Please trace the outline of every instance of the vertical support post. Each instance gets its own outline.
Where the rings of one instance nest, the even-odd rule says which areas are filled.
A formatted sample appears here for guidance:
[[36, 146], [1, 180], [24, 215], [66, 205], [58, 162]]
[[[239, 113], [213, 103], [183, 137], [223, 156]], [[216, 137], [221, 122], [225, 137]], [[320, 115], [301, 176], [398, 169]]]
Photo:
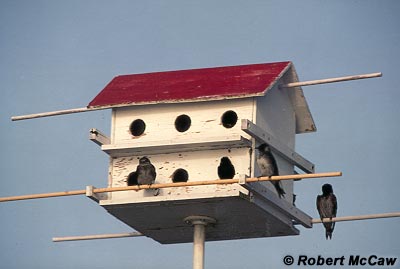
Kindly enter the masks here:
[[193, 248], [193, 269], [203, 269], [204, 267], [204, 256], [205, 236], [205, 227], [206, 223], [199, 221], [200, 222], [193, 223], [194, 227]]
[[194, 229], [193, 244], [193, 269], [204, 269], [205, 237], [206, 226], [211, 223], [212, 224], [216, 223], [215, 219], [205, 216], [189, 216], [183, 220], [188, 224], [193, 225]]

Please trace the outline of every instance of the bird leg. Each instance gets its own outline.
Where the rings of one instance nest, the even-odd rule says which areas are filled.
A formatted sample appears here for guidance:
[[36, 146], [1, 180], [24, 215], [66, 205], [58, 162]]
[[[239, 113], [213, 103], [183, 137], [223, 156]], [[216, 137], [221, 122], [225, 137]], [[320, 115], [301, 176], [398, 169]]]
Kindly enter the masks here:
[[160, 192], [160, 189], [158, 188], [156, 189], [154, 189], [154, 193], [153, 194], [154, 196], [158, 196]]
[[[154, 196], [158, 196], [160, 192], [160, 189], [158, 188], [154, 189], [153, 190], [153, 194]], [[148, 185], [149, 187], [150, 189], [153, 184], [153, 182]]]

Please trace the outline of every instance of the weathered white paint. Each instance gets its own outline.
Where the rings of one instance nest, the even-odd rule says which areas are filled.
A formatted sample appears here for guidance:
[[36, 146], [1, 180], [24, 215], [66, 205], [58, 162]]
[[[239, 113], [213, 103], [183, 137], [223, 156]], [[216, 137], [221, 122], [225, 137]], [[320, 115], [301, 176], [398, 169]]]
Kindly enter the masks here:
[[234, 135], [229, 135], [214, 137], [205, 136], [195, 140], [186, 137], [178, 140], [170, 140], [156, 141], [142, 142], [138, 144], [128, 143], [130, 144], [114, 144], [102, 145], [101, 149], [112, 157], [116, 157], [139, 156], [145, 154], [149, 155], [156, 154], [176, 153], [177, 151], [182, 152], [205, 150], [225, 149], [230, 148], [247, 147], [251, 147], [251, 141], [241, 135], [233, 134]]
[[[229, 157], [235, 168], [236, 173], [235, 178], [238, 178], [240, 174], [250, 175], [250, 148], [233, 148], [229, 149], [200, 151], [154, 155], [147, 155], [156, 169], [157, 174], [156, 183], [172, 183], [172, 175], [177, 169], [182, 168], [188, 172], [189, 176], [189, 181], [200, 181], [214, 179], [218, 178], [217, 169], [220, 163], [220, 159], [225, 156]], [[112, 193], [112, 203], [123, 203], [164, 200], [167, 195], [171, 200], [175, 197], [180, 199], [182, 196], [189, 195], [192, 199], [199, 195], [206, 194], [212, 197], [221, 192], [233, 192], [237, 194], [238, 189], [248, 192], [240, 186], [232, 183], [232, 185], [224, 185], [218, 186], [212, 185], [206, 186], [184, 187], [160, 189], [158, 195], [154, 196], [154, 190], [147, 190], [138, 192], [132, 191]], [[127, 177], [133, 171], [135, 171], [138, 164], [138, 159], [143, 156], [133, 156], [131, 157], [124, 157], [112, 158], [112, 163], [110, 173], [112, 180], [110, 187], [118, 187], [127, 185]]]
[[[240, 119], [244, 118], [253, 119], [253, 98], [246, 98], [226, 101], [216, 101], [195, 103], [167, 104], [159, 105], [137, 106], [115, 109], [114, 111], [111, 143], [116, 145], [121, 144], [130, 144], [140, 146], [141, 143], [156, 141], [161, 144], [164, 141], [179, 141], [183, 139], [187, 140], [200, 141], [205, 137], [219, 137], [230, 136], [235, 134], [244, 135], [240, 128]], [[238, 122], [234, 127], [229, 129], [224, 127], [221, 123], [221, 118], [224, 112], [231, 110], [236, 111], [238, 118]], [[188, 115], [191, 119], [191, 127], [186, 131], [181, 133], [176, 130], [175, 125], [176, 118], [183, 114]], [[146, 126], [144, 134], [136, 137], [132, 135], [129, 129], [132, 122], [137, 119], [141, 119], [145, 122]]]
[[[250, 157], [251, 137], [242, 131], [240, 122], [241, 118], [253, 118], [254, 110], [254, 98], [245, 98], [245, 99], [214, 101], [209, 102], [155, 105], [126, 107], [113, 110], [111, 134], [111, 144], [102, 145], [102, 149], [111, 156], [110, 160], [109, 185], [113, 187], [126, 186], [128, 174], [135, 170], [138, 163], [138, 159], [143, 156], [148, 156], [156, 168], [157, 174], [156, 183], [163, 183], [172, 182], [171, 176], [176, 169], [182, 168], [189, 172], [189, 181], [198, 181], [218, 178], [217, 171], [221, 158], [228, 155], [236, 169], [236, 175], [243, 174], [249, 175], [252, 163]], [[233, 191], [237, 196], [239, 189], [246, 191], [238, 185], [230, 186], [211, 186], [176, 188], [164, 189], [160, 190], [158, 196], [154, 196], [154, 191], [111, 193], [112, 201], [104, 202], [109, 204], [159, 200], [179, 198], [189, 194], [191, 198], [207, 193], [212, 198], [216, 193]], [[185, 132], [178, 132], [175, 127], [175, 121], [178, 116], [184, 114], [191, 118], [191, 127]], [[224, 113], [230, 110], [234, 111], [238, 117], [236, 125], [231, 128], [226, 128], [222, 125], [221, 118]], [[137, 119], [144, 120], [146, 127], [144, 134], [136, 137], [132, 135], [129, 129], [132, 122]]]

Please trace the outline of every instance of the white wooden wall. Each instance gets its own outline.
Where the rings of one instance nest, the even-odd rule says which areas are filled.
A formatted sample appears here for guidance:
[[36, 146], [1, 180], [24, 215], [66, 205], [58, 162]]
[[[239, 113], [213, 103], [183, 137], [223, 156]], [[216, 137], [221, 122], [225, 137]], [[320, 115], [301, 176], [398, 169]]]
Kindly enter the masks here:
[[[111, 144], [138, 144], [153, 141], [159, 142], [166, 141], [177, 141], [181, 140], [190, 141], [200, 141], [205, 138], [230, 136], [233, 134], [239, 134], [249, 137], [240, 130], [240, 119], [244, 118], [253, 119], [253, 98], [241, 99], [225, 101], [198, 102], [194, 103], [184, 103], [137, 106], [115, 109], [113, 113], [113, 122], [111, 140]], [[238, 123], [232, 128], [228, 129], [221, 125], [221, 118], [224, 112], [231, 110], [236, 112], [238, 116]], [[182, 133], [177, 131], [174, 124], [177, 117], [183, 114], [188, 115], [191, 119], [191, 125], [190, 129]], [[129, 125], [136, 119], [142, 119], [146, 125], [145, 133], [141, 136], [137, 137], [132, 136], [129, 130]]]
[[[229, 157], [235, 168], [236, 173], [235, 178], [241, 174], [250, 175], [252, 162], [250, 144], [245, 147], [239, 143], [239, 147], [229, 144], [221, 150], [222, 144], [218, 145], [217, 149], [206, 146], [213, 141], [222, 141], [241, 136], [251, 139], [252, 138], [241, 130], [240, 120], [244, 118], [252, 120], [254, 111], [254, 98], [236, 100], [157, 105], [139, 106], [115, 109], [113, 113], [112, 122], [111, 144], [117, 147], [130, 147], [127, 152], [132, 150], [133, 154], [125, 153], [111, 158], [109, 176], [109, 185], [114, 187], [127, 185], [127, 176], [136, 169], [139, 157], [148, 156], [156, 168], [157, 174], [156, 183], [172, 183], [172, 175], [177, 168], [184, 168], [189, 174], [189, 181], [197, 181], [218, 179], [217, 169], [223, 156]], [[236, 184], [230, 185], [172, 188], [164, 189], [155, 197], [153, 191], [127, 192], [112, 193], [112, 203], [127, 203], [131, 202], [181, 199], [185, 197], [190, 198], [214, 197], [220, 195], [238, 194], [238, 190], [247, 193], [245, 189]], [[191, 127], [186, 131], [181, 133], [175, 129], [175, 119], [182, 114], [188, 115], [191, 119]], [[229, 110], [235, 111], [238, 118], [236, 125], [231, 128], [225, 128], [221, 122], [222, 115]], [[146, 129], [143, 135], [134, 137], [129, 130], [130, 124], [137, 119], [142, 119], [146, 125]], [[178, 145], [182, 143], [203, 143], [203, 150], [198, 147], [194, 150], [181, 150]], [[171, 146], [178, 144], [165, 154], [161, 148], [158, 154], [155, 145], [167, 145]], [[150, 154], [146, 154], [146, 146], [149, 150]], [[135, 148], [140, 148], [140, 155]]]
[[[235, 167], [236, 172], [235, 179], [241, 174], [252, 176], [261, 176], [255, 161], [255, 153], [250, 150], [251, 143], [246, 147], [242, 144], [227, 144], [225, 148], [221, 143], [216, 147], [210, 146], [212, 141], [223, 141], [242, 136], [251, 141], [251, 137], [242, 131], [240, 125], [240, 119], [248, 119], [273, 135], [289, 147], [294, 148], [296, 127], [295, 114], [288, 92], [293, 89], [281, 89], [274, 87], [263, 97], [247, 98], [241, 99], [191, 103], [185, 103], [139, 106], [113, 109], [111, 140], [111, 145], [105, 146], [111, 149], [111, 154], [109, 176], [109, 187], [126, 186], [128, 174], [135, 170], [140, 157], [148, 156], [157, 169], [157, 183], [167, 183], [172, 182], [171, 176], [177, 168], [184, 168], [189, 174], [189, 181], [213, 180], [218, 178], [217, 171], [221, 158], [225, 156], [229, 157]], [[228, 186], [210, 186], [163, 189], [156, 197], [153, 191], [125, 192], [117, 192], [112, 194], [112, 200], [105, 203], [128, 203], [132, 202], [172, 200], [176, 199], [213, 197], [221, 195], [238, 195], [238, 190], [247, 193], [239, 184]], [[221, 122], [222, 115], [229, 110], [235, 111], [239, 119], [233, 128], [225, 128]], [[178, 132], [175, 127], [175, 121], [177, 117], [184, 114], [191, 118], [191, 127], [185, 132]], [[146, 125], [145, 132], [139, 136], [133, 136], [129, 129], [132, 122], [137, 119], [142, 119]], [[294, 166], [274, 153], [278, 163], [280, 174], [292, 174]], [[281, 181], [286, 193], [285, 199], [292, 203], [293, 181]], [[182, 150], [182, 143], [201, 143], [200, 147]], [[124, 150], [123, 154], [112, 154], [112, 147]], [[270, 182], [259, 183], [272, 190], [276, 191]], [[164, 145], [170, 146], [167, 152], [155, 146]]]
[[[250, 152], [249, 148], [233, 148], [224, 150], [213, 150], [153, 155], [147, 155], [155, 167], [157, 172], [156, 183], [171, 183], [173, 173], [178, 169], [185, 169], [189, 175], [189, 181], [194, 181], [213, 180], [218, 179], [217, 168], [220, 163], [220, 159], [225, 156], [229, 157], [235, 168], [236, 173], [234, 178], [238, 178], [240, 173], [250, 175]], [[149, 190], [134, 192], [116, 192], [112, 193], [112, 197], [113, 203], [128, 203], [133, 201], [138, 202], [164, 200], [184, 199], [186, 198], [190, 199], [208, 197], [214, 197], [228, 195], [232, 195], [237, 196], [240, 189], [244, 194], [248, 191], [236, 184], [230, 184], [228, 185], [214, 185], [190, 187], [169, 188], [161, 189], [158, 196], [154, 196], [154, 190]], [[112, 178], [112, 187], [126, 186], [129, 173], [136, 170], [140, 156], [134, 156], [130, 157], [120, 157], [112, 159], [112, 166], [110, 170], [110, 174]]]
[[[280, 89], [276, 86], [270, 90], [269, 90], [265, 96], [257, 98], [256, 109], [256, 117], [255, 124], [268, 132], [278, 139], [284, 144], [293, 149], [295, 145], [295, 139], [296, 125], [295, 112], [291, 101], [287, 92], [295, 89], [287, 89], [289, 88]], [[294, 170], [294, 166], [290, 163], [275, 153], [273, 153], [278, 165], [280, 175], [293, 174]], [[286, 193], [285, 199], [291, 203], [293, 202], [293, 181], [286, 180], [284, 181], [280, 181]], [[262, 182], [261, 184], [274, 191], [275, 189], [271, 182]], [[260, 175], [257, 165], [253, 165], [253, 173], [256, 177]]]

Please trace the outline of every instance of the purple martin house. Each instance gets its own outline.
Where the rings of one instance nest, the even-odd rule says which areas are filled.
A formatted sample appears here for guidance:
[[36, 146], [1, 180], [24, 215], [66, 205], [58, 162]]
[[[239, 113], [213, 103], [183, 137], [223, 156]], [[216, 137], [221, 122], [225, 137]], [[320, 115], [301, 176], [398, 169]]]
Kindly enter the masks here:
[[183, 221], [186, 217], [200, 215], [214, 219], [215, 223], [206, 229], [206, 241], [294, 235], [300, 234], [295, 224], [311, 227], [311, 218], [293, 205], [293, 180], [280, 181], [286, 193], [285, 198], [279, 198], [271, 182], [244, 183], [244, 178], [261, 176], [256, 161], [256, 146], [265, 142], [271, 146], [281, 175], [292, 175], [296, 167], [307, 173], [314, 173], [314, 165], [295, 152], [295, 134], [312, 132], [316, 129], [301, 87], [285, 88], [280, 85], [299, 81], [292, 62], [270, 63], [139, 74], [117, 76], [89, 103], [88, 108], [112, 108], [111, 134], [107, 136], [95, 129], [91, 129], [91, 138], [110, 158], [108, 187], [127, 186], [128, 175], [137, 168], [139, 158], [147, 156], [156, 169], [157, 175], [155, 183], [189, 182], [219, 179], [218, 170], [222, 158], [228, 158], [233, 167], [233, 178], [242, 180], [237, 184], [193, 186], [162, 188], [157, 192], [150, 190], [111, 192], [106, 195], [97, 195], [97, 200], [109, 213], [139, 232], [163, 244], [193, 242], [193, 229]]

